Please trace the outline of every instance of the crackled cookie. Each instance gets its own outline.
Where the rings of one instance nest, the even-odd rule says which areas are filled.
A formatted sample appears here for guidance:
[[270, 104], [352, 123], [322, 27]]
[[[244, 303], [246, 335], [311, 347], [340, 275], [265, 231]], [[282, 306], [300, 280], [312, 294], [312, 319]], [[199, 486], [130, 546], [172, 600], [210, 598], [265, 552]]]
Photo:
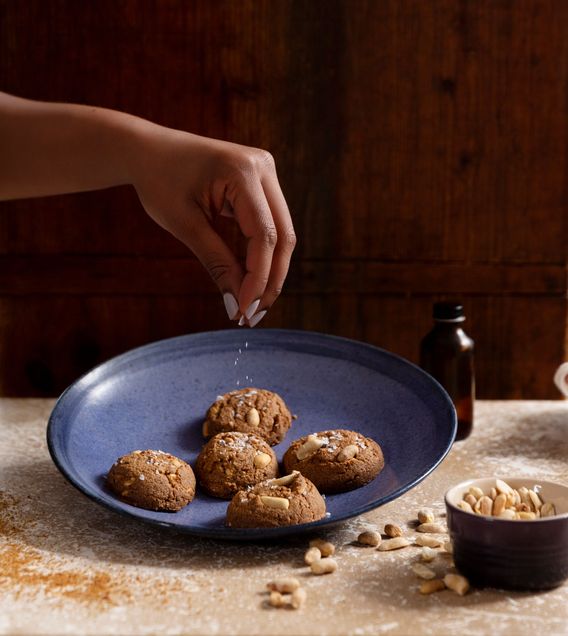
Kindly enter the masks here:
[[216, 434], [203, 448], [197, 459], [195, 466], [196, 475], [200, 485], [207, 493], [213, 496], [228, 499], [238, 492], [261, 481], [278, 476], [278, 462], [272, 449], [264, 440], [257, 436], [235, 431]]
[[107, 484], [119, 497], [129, 504], [146, 509], [161, 511], [178, 511], [193, 500], [195, 493], [196, 480], [192, 468], [184, 461], [172, 455], [162, 451], [150, 450], [136, 450], [131, 453], [120, 457], [112, 466], [107, 475]]
[[284, 454], [283, 464], [286, 471], [298, 470], [315, 484], [320, 491], [326, 493], [340, 492], [354, 489], [366, 484], [375, 478], [385, 465], [381, 447], [373, 440], [353, 431], [338, 429], [320, 432], [295, 440]]
[[325, 516], [326, 508], [324, 500], [312, 482], [307, 479], [296, 470], [284, 477], [264, 481], [250, 488], [238, 492], [231, 501], [227, 510], [226, 524], [231, 527], [239, 528], [279, 527], [306, 523], [318, 520]]
[[272, 446], [282, 441], [291, 424], [291, 414], [280, 396], [268, 390], [252, 388], [245, 388], [230, 392], [217, 398], [208, 410], [202, 431], [205, 438], [211, 437], [221, 432], [236, 431], [257, 435], [265, 440]]

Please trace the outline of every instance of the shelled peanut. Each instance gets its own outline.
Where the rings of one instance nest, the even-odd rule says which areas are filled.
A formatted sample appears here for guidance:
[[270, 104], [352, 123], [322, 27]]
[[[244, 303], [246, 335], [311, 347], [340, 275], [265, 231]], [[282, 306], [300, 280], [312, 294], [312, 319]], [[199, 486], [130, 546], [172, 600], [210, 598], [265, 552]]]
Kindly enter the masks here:
[[532, 520], [556, 515], [556, 509], [553, 502], [543, 502], [537, 491], [523, 486], [518, 489], [514, 489], [509, 484], [497, 478], [494, 485], [486, 495], [479, 487], [472, 486], [462, 495], [462, 500], [457, 503], [457, 507], [466, 512], [486, 516], [492, 516], [509, 520]]

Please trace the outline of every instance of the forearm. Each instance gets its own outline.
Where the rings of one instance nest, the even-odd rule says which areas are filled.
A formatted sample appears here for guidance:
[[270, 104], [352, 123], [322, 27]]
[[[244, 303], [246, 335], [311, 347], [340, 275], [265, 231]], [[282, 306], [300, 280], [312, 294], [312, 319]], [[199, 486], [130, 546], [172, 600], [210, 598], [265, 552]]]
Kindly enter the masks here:
[[29, 101], [0, 93], [0, 199], [12, 199], [100, 189], [133, 182], [133, 165], [139, 152], [138, 141], [145, 128], [154, 124], [117, 111], [87, 106]]

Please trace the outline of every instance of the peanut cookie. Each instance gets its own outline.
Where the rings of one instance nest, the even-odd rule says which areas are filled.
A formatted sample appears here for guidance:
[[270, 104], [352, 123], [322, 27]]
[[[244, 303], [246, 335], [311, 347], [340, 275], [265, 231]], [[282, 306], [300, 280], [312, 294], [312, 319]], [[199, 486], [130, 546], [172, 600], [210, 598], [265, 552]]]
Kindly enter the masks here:
[[286, 471], [298, 470], [315, 484], [321, 492], [328, 493], [341, 492], [354, 489], [364, 485], [373, 480], [384, 467], [384, 460], [381, 448], [376, 442], [353, 431], [339, 429], [320, 432], [295, 440], [283, 456], [283, 464]]
[[209, 494], [213, 496], [228, 499], [238, 492], [261, 481], [278, 476], [278, 465], [276, 457], [272, 449], [264, 440], [257, 436], [235, 431], [216, 434], [203, 448], [197, 459], [195, 470], [200, 486]]
[[192, 468], [184, 461], [172, 455], [162, 451], [148, 450], [136, 450], [131, 453], [121, 457], [113, 464], [107, 476], [107, 484], [119, 497], [129, 504], [142, 508], [160, 511], [178, 511], [193, 500], [195, 493], [196, 480]]
[[221, 432], [237, 431], [256, 435], [266, 440], [272, 447], [282, 441], [291, 424], [291, 414], [280, 396], [268, 390], [252, 388], [244, 388], [219, 396], [207, 411], [206, 419], [203, 425], [203, 434], [206, 438], [211, 437]]
[[277, 479], [266, 480], [252, 487], [237, 493], [228, 505], [226, 521], [228, 527], [240, 528], [277, 527], [306, 523], [318, 520], [325, 516], [326, 508], [324, 500], [313, 483], [296, 471]]

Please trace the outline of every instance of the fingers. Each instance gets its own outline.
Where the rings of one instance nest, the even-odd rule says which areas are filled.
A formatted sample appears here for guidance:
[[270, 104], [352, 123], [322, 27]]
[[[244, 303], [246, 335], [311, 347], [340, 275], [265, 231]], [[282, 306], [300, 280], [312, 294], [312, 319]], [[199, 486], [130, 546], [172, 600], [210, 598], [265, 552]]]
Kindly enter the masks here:
[[263, 309], [268, 309], [274, 303], [281, 291], [287, 275], [293, 250], [296, 244], [296, 237], [290, 213], [276, 176], [275, 171], [262, 182], [267, 201], [269, 205], [277, 232], [277, 243], [273, 254], [270, 275], [259, 306]]
[[224, 241], [214, 230], [202, 212], [198, 211], [195, 215], [198, 219], [194, 222], [192, 230], [184, 241], [195, 254], [208, 272], [221, 291], [226, 311], [230, 320], [237, 320], [241, 315], [237, 298], [243, 277], [242, 267]]
[[250, 176], [244, 179], [237, 189], [234, 197], [227, 191], [237, 221], [243, 233], [248, 239], [246, 262], [246, 271], [239, 296], [239, 304], [243, 317], [239, 324], [247, 324], [252, 327], [259, 323], [280, 293], [288, 271], [291, 257], [296, 241], [293, 225], [287, 205], [279, 185], [273, 163], [271, 160], [260, 175]]
[[256, 175], [247, 177], [240, 183], [236, 184], [233, 192], [228, 188], [227, 195], [234, 210], [235, 217], [244, 235], [248, 240], [246, 258], [246, 271], [242, 282], [238, 299], [241, 313], [249, 323], [258, 312], [263, 297], [271, 274], [272, 259], [277, 240], [277, 230], [261, 183]]

